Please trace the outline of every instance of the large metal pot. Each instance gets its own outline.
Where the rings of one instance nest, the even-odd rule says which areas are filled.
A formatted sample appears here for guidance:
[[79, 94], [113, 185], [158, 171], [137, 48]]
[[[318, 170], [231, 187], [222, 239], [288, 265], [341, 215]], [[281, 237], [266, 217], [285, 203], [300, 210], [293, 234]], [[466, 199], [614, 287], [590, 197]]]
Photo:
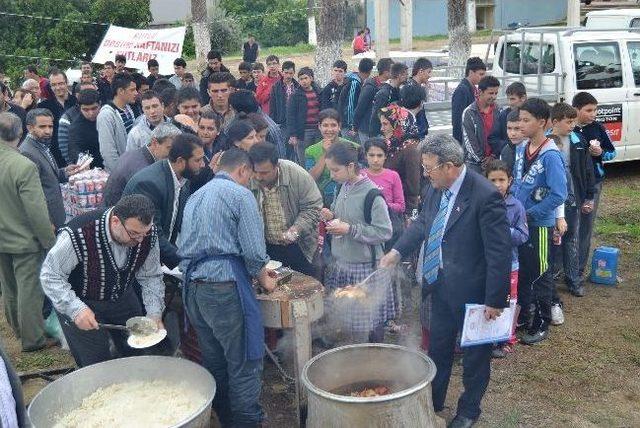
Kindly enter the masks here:
[[[308, 362], [303, 369], [302, 381], [308, 392], [308, 410], [307, 427], [312, 428], [348, 427], [353, 428], [363, 427], [380, 428], [392, 427], [415, 428], [437, 427], [444, 426], [444, 422], [436, 416], [432, 405], [431, 384], [436, 372], [435, 363], [425, 355], [397, 345], [365, 343], [340, 347], [319, 354]], [[349, 385], [364, 385], [368, 383], [379, 384], [391, 387], [391, 394], [373, 397], [354, 397], [342, 394]]]
[[74, 410], [80, 406], [83, 399], [95, 392], [99, 388], [109, 386], [113, 384], [134, 381], [144, 381], [161, 380], [178, 384], [186, 383], [194, 390], [206, 398], [206, 403], [186, 421], [176, 427], [200, 428], [210, 426], [211, 405], [216, 389], [216, 384], [214, 379], [206, 369], [188, 360], [176, 358], [159, 356], [140, 356], [110, 360], [82, 368], [59, 379], [45, 387], [32, 401], [28, 410], [28, 416], [34, 428], [52, 427], [58, 417]]

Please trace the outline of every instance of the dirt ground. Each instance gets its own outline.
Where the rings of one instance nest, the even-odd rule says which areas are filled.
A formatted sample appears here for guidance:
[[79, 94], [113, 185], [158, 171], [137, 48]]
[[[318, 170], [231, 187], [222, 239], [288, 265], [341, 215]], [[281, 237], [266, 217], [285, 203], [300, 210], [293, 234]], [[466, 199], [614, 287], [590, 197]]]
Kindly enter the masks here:
[[[611, 165], [603, 196], [595, 244], [615, 246], [621, 249], [621, 282], [616, 288], [587, 284], [588, 295], [583, 298], [573, 298], [560, 286], [565, 306], [566, 324], [552, 329], [551, 338], [541, 344], [529, 347], [522, 345], [516, 347], [516, 352], [504, 360], [494, 361], [491, 382], [483, 403], [483, 412], [478, 427], [640, 427], [640, 292], [639, 285], [640, 249], [640, 163], [628, 163], [624, 165]], [[269, 418], [268, 427], [293, 427], [295, 419], [293, 387], [282, 379], [271, 361], [266, 361], [263, 388], [263, 402]], [[59, 349], [26, 354], [21, 352], [2, 315], [0, 315], [0, 337], [18, 371], [24, 372], [73, 366], [73, 362], [68, 353]], [[404, 320], [413, 327], [407, 336], [387, 337], [388, 341], [416, 347], [418, 342], [418, 326], [414, 299], [409, 310], [405, 311]], [[458, 362], [454, 369], [444, 417], [451, 419], [461, 387], [461, 368]], [[27, 403], [47, 382], [39, 378], [23, 384]], [[285, 363], [285, 368], [291, 372], [291, 366]]]

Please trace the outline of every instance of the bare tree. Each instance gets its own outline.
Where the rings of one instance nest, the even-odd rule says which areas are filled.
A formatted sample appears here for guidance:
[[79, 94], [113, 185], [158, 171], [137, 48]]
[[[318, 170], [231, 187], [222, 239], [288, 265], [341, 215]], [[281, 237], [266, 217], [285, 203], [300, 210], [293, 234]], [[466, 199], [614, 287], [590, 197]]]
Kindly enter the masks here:
[[318, 39], [315, 56], [315, 75], [318, 82], [323, 85], [329, 81], [333, 62], [342, 57], [342, 46], [345, 22], [347, 3], [345, 0], [319, 0], [320, 9], [317, 35]]
[[465, 65], [466, 61], [470, 54], [471, 48], [471, 39], [467, 22], [467, 0], [448, 0], [448, 20], [449, 42], [449, 66], [460, 66]]
[[207, 53], [211, 50], [211, 37], [208, 22], [207, 0], [191, 0], [192, 29], [194, 37], [196, 58], [198, 62], [203, 62], [206, 58]]

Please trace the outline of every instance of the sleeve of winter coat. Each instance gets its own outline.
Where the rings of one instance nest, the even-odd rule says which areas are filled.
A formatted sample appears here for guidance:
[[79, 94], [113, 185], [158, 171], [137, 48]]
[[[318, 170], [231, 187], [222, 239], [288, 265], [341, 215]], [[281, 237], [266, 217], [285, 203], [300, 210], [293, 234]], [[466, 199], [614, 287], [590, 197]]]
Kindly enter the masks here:
[[519, 246], [527, 242], [529, 238], [528, 226], [526, 219], [526, 213], [523, 206], [517, 199], [517, 210], [516, 215], [514, 218], [514, 222], [511, 226], [510, 230], [511, 232], [511, 240], [512, 246]]
[[299, 196], [299, 213], [294, 222], [294, 224], [302, 234], [311, 235], [317, 233], [317, 229], [320, 218], [320, 212], [323, 200], [319, 190], [311, 175], [304, 171], [299, 171], [296, 178], [299, 182], [300, 193]]
[[[368, 110], [372, 105], [375, 94], [375, 87], [372, 85], [367, 85], [362, 88], [356, 107], [354, 115], [353, 126], [357, 132], [361, 127], [362, 122], [366, 120], [370, 120], [371, 119], [365, 116]], [[373, 112], [376, 114], [378, 112]]]
[[359, 223], [351, 225], [350, 233], [354, 240], [369, 245], [374, 245], [381, 244], [389, 240], [392, 236], [392, 224], [389, 215], [386, 203], [382, 197], [376, 197], [373, 203], [371, 214], [371, 224]]
[[116, 125], [111, 118], [113, 116], [104, 110], [102, 110], [97, 118], [97, 127], [100, 152], [104, 162], [105, 168], [110, 172], [115, 170], [117, 163], [119, 157], [117, 151], [115, 137], [114, 133]]
[[557, 153], [550, 153], [546, 155], [543, 161], [544, 169], [546, 176], [546, 182], [549, 186], [547, 195], [538, 203], [534, 205], [527, 210], [527, 214], [535, 219], [544, 217], [549, 212], [554, 210], [565, 202], [568, 193], [567, 188], [567, 181], [564, 163], [559, 152]]
[[452, 134], [455, 139], [462, 145], [463, 144], [462, 123], [462, 119], [463, 113], [466, 107], [468, 107], [464, 105], [464, 95], [460, 89], [456, 88], [452, 95], [451, 103], [452, 103], [451, 113], [452, 125]]
[[507, 220], [505, 203], [501, 195], [496, 190], [482, 203], [479, 215], [479, 226], [484, 249], [484, 257], [486, 261], [485, 305], [496, 308], [504, 308], [507, 304], [507, 298], [509, 291], [511, 264], [511, 251], [509, 225]]
[[55, 244], [55, 238], [49, 216], [45, 198], [38, 173], [38, 169], [36, 165], [32, 163], [27, 168], [23, 168], [19, 173], [16, 181], [20, 199], [22, 202], [28, 221], [35, 236], [38, 240], [43, 249], [49, 249]]
[[370, 119], [369, 136], [375, 136], [380, 134], [381, 125], [378, 113], [381, 108], [385, 106], [387, 99], [387, 95], [382, 91], [378, 91], [375, 95], [373, 99], [373, 103], [371, 115]]
[[479, 148], [483, 147], [477, 136], [471, 112], [468, 109], [464, 111], [462, 118], [462, 132], [463, 138], [462, 142], [465, 153], [465, 159], [475, 164], [479, 164], [484, 156], [483, 153], [478, 152]]

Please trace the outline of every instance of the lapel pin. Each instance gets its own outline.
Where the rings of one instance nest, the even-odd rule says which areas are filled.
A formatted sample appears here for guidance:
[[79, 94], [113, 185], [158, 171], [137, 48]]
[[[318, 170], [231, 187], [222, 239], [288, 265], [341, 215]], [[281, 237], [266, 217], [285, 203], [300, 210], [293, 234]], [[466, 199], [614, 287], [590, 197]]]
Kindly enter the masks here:
[[460, 212], [460, 208], [458, 205], [456, 208], [456, 212]]

